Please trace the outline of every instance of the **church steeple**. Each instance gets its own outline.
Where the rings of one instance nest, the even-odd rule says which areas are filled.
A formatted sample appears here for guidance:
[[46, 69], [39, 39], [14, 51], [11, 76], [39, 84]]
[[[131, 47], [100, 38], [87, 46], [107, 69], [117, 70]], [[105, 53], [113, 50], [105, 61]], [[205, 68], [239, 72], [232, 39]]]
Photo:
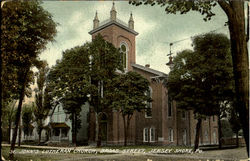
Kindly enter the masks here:
[[129, 22], [128, 21], [128, 26], [130, 29], [134, 29], [134, 22], [132, 13], [131, 11]]
[[97, 14], [97, 10], [95, 16], [95, 17], [93, 21], [93, 29], [97, 29], [95, 28], [99, 27], [99, 20]]
[[112, 8], [110, 12], [110, 19], [114, 21], [116, 21], [116, 15], [117, 13], [115, 9], [115, 3], [113, 1], [113, 4]]

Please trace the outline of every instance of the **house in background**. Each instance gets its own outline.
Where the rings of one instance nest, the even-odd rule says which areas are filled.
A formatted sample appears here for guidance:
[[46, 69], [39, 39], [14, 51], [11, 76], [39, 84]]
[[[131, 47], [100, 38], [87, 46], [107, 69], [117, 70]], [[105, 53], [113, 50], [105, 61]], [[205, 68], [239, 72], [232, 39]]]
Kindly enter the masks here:
[[[48, 116], [44, 121], [44, 129], [42, 130], [41, 137], [41, 143], [50, 144], [62, 144], [67, 145], [71, 143], [72, 143], [71, 120], [69, 118], [69, 114], [66, 114], [63, 108], [62, 104], [58, 104], [51, 110], [50, 111]], [[78, 131], [77, 136], [77, 140], [78, 144], [82, 145], [86, 145], [88, 140], [88, 127], [87, 118], [89, 107], [88, 103], [86, 103], [86, 104], [82, 106], [81, 115], [82, 118], [81, 127]], [[37, 126], [35, 122], [31, 124], [30, 123], [30, 128], [28, 134], [24, 134], [24, 130], [21, 130], [21, 142], [38, 142], [39, 136], [36, 128]], [[14, 130], [14, 126], [13, 126], [10, 137], [11, 136], [12, 136]], [[16, 143], [18, 143], [19, 139], [17, 135]], [[22, 126], [22, 119], [21, 121], [21, 128]], [[18, 130], [18, 134], [19, 136], [19, 128]]]
[[[66, 114], [63, 108], [63, 104], [58, 104], [50, 113], [47, 119], [47, 125], [46, 125], [48, 132], [48, 139], [47, 144], [68, 143], [72, 143], [72, 126], [71, 121], [69, 118], [69, 114]], [[81, 127], [78, 131], [77, 136], [77, 143], [81, 145], [86, 145], [88, 140], [88, 125], [87, 118], [89, 108], [89, 104], [85, 103], [82, 107], [81, 114], [81, 119], [82, 117], [81, 123]]]

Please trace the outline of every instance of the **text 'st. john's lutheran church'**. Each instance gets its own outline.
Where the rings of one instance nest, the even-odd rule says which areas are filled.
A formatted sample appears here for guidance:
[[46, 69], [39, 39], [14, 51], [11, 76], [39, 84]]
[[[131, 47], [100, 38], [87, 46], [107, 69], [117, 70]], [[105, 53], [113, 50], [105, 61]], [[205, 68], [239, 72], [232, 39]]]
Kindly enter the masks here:
[[[97, 12], [93, 21], [93, 29], [88, 33], [92, 35], [93, 40], [97, 34], [101, 34], [105, 40], [111, 43], [116, 47], [121, 49], [124, 53], [123, 60], [125, 71], [135, 71], [150, 81], [150, 94], [153, 100], [153, 101], [149, 106], [150, 112], [145, 111], [141, 112], [135, 112], [132, 118], [129, 129], [128, 140], [128, 144], [147, 144], [170, 145], [193, 145], [195, 137], [195, 130], [196, 122], [192, 111], [184, 111], [176, 107], [176, 103], [168, 98], [168, 90], [161, 81], [153, 81], [154, 78], [167, 77], [167, 74], [161, 72], [153, 69], [148, 65], [143, 66], [136, 63], [136, 49], [135, 39], [138, 34], [134, 29], [134, 22], [132, 12], [127, 24], [117, 18], [117, 12], [114, 3], [110, 12], [110, 19], [107, 20], [100, 23], [98, 17]], [[116, 145], [124, 143], [124, 129], [122, 117], [120, 113], [115, 111], [107, 112], [101, 116], [100, 121], [101, 127], [100, 131], [102, 135], [102, 143]], [[200, 144], [217, 144], [218, 141], [217, 118], [213, 116], [203, 120], [200, 135]], [[90, 106], [90, 112], [88, 140], [88, 143], [95, 142], [95, 114]]]

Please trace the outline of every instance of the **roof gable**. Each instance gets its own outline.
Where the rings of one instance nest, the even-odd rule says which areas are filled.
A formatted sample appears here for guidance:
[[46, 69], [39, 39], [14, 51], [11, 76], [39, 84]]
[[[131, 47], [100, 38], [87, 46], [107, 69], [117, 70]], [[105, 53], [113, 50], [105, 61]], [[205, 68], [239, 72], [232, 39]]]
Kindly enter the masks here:
[[132, 64], [132, 67], [142, 70], [155, 75], [161, 77], [166, 77], [169, 76], [165, 73], [155, 70], [151, 68], [146, 67], [138, 64]]
[[130, 28], [122, 21], [118, 19], [115, 20], [117, 21], [113, 20], [108, 19], [108, 20], [103, 21], [100, 25], [100, 26], [90, 31], [89, 34], [91, 34], [91, 35], [105, 28], [114, 24], [115, 25], [122, 28], [123, 29], [135, 35], [138, 35], [139, 33]]

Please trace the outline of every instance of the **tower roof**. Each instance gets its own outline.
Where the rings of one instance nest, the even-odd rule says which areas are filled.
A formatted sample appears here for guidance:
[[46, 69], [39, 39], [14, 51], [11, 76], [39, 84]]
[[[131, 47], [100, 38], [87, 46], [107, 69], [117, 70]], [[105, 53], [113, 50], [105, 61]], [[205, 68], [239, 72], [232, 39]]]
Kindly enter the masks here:
[[113, 5], [111, 11], [116, 11], [115, 8], [115, 3], [113, 1]]
[[89, 34], [91, 34], [91, 35], [105, 28], [114, 24], [115, 25], [122, 28], [127, 31], [135, 35], [138, 35], [139, 33], [132, 29], [128, 27], [126, 23], [121, 20], [117, 19], [116, 20], [116, 21], [109, 19], [106, 20], [100, 23], [100, 26], [90, 31]]
[[131, 12], [129, 21], [134, 21], [133, 18], [132, 12]]
[[97, 13], [98, 15], [97, 10], [95, 16], [94, 20], [98, 20], [99, 22], [98, 17]]
[[[110, 19], [108, 19], [100, 23], [100, 25], [89, 32], [90, 35], [91, 33], [91, 35], [109, 26], [114, 25], [115, 25], [135, 35], [139, 35], [138, 34], [134, 29], [129, 27], [129, 24], [127, 24], [121, 20], [120, 21], [117, 17], [116, 19], [116, 13], [114, 1], [110, 12]], [[133, 20], [132, 13], [131, 13], [130, 17], [129, 22], [134, 22]], [[97, 12], [94, 20], [98, 20], [97, 16]]]

